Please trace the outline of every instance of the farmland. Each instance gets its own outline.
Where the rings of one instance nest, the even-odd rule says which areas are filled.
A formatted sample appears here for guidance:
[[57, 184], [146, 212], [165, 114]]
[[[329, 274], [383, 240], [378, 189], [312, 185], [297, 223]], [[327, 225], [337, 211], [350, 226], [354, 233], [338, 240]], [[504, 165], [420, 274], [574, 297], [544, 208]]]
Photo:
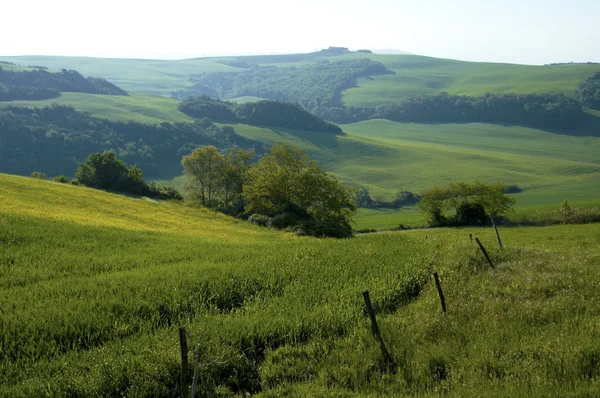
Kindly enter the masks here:
[[[79, 395], [173, 396], [178, 393], [179, 363], [177, 328], [183, 326], [189, 331], [191, 350], [200, 342], [200, 391], [203, 396], [279, 395], [348, 396], [390, 395], [449, 396], [532, 396], [597, 395], [597, 372], [600, 271], [594, 266], [599, 258], [600, 232], [596, 225], [501, 229], [506, 249], [496, 248], [491, 229], [432, 230], [365, 236], [347, 240], [325, 240], [298, 238], [190, 206], [125, 197], [75, 186], [0, 174], [0, 299], [1, 319], [0, 396]], [[395, 372], [387, 372], [363, 309], [361, 291], [369, 289], [383, 336], [396, 363]], [[430, 280], [432, 270], [440, 274], [448, 307], [448, 316], [441, 314], [437, 293]], [[479, 236], [486, 245], [497, 268], [491, 271], [467, 234]]]

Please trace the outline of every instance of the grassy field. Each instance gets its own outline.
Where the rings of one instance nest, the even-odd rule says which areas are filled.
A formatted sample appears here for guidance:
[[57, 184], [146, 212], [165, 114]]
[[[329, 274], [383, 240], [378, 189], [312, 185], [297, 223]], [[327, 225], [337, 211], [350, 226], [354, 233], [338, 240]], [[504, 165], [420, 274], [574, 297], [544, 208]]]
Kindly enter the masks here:
[[[80, 187], [0, 174], [0, 345], [0, 396], [176, 396], [180, 376], [177, 327], [187, 327], [191, 350], [199, 343], [201, 396], [380, 396], [595, 396], [600, 389], [598, 364], [600, 328], [599, 255], [600, 231], [596, 225], [501, 229], [506, 249], [496, 249], [491, 229], [433, 230], [366, 236], [340, 241], [301, 238], [248, 225], [217, 214], [172, 203], [161, 203], [115, 195]], [[395, 363], [389, 371], [371, 334], [360, 292], [369, 289], [383, 336]], [[439, 271], [449, 313], [443, 317], [430, 272]], [[467, 234], [481, 237], [497, 268], [491, 271]]]
[[47, 100], [0, 102], [0, 107], [16, 106], [29, 107], [42, 107], [54, 104], [72, 106], [78, 111], [90, 113], [97, 117], [117, 121], [133, 121], [141, 123], [156, 124], [163, 122], [190, 122], [194, 120], [177, 109], [179, 101], [169, 98], [137, 93], [131, 93], [127, 96], [102, 95], [79, 93], [63, 93], [61, 97]]
[[570, 200], [597, 199], [600, 195], [600, 140], [596, 137], [580, 137], [549, 133], [541, 130], [482, 124], [446, 124], [430, 125], [399, 123], [375, 120], [342, 126], [347, 135], [333, 135], [237, 125], [233, 126], [239, 134], [270, 144], [281, 140], [305, 148], [321, 165], [347, 183], [361, 184], [368, 188], [373, 198], [390, 201], [398, 190], [420, 192], [434, 185], [445, 184], [452, 181], [469, 181], [477, 179], [489, 182], [500, 182], [521, 187], [524, 191], [516, 196], [519, 204], [524, 206]]
[[408, 55], [370, 55], [369, 58], [382, 63], [396, 74], [373, 77], [369, 79], [361, 79], [358, 83], [358, 87], [343, 92], [343, 101], [349, 106], [375, 106], [391, 102], [409, 94], [433, 94], [445, 91], [452, 94], [479, 96], [486, 93], [563, 93], [571, 96], [575, 95], [578, 85], [594, 73], [600, 71], [600, 65], [578, 65], [538, 66], [469, 62]]

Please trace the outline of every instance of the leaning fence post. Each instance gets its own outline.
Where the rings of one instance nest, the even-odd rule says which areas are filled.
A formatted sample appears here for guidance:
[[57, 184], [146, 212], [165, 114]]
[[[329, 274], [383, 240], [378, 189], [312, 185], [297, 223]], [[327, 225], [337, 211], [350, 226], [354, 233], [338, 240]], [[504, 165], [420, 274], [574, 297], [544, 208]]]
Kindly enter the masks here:
[[441, 286], [438, 274], [436, 271], [433, 275], [438, 292], [440, 300], [443, 313], [446, 315], [446, 307], [444, 295]]
[[182, 398], [187, 398], [189, 394], [188, 393], [188, 353], [187, 338], [185, 328], [181, 327], [179, 329], [179, 333], [181, 352], [181, 358], [182, 362], [181, 364], [181, 368], [180, 389]]
[[368, 290], [363, 292], [364, 301], [371, 321], [372, 331], [373, 334], [378, 343], [385, 361], [389, 367], [394, 367], [394, 362], [386, 347], [382, 338], [380, 332], [373, 309], [371, 303]]
[[490, 214], [490, 218], [492, 222], [495, 232], [497, 237], [498, 243], [501, 249], [503, 247], [501, 239], [496, 225], [492, 214]]
[[475, 238], [475, 239], [485, 257], [491, 268], [493, 269], [495, 268], [489, 256], [484, 247], [480, 241], [478, 237]]

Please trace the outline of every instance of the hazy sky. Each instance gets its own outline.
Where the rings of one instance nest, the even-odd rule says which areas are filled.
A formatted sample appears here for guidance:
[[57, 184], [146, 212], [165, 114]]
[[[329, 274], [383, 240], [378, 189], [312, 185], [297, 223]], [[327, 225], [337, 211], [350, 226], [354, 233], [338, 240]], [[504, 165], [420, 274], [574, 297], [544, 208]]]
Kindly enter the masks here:
[[343, 46], [352, 49], [399, 49], [418, 54], [468, 60], [541, 64], [553, 62], [580, 61], [600, 61], [600, 0], [301, 0], [158, 0], [3, 0], [1, 5], [3, 38], [0, 42], [0, 55], [68, 55], [108, 57], [155, 58], [180, 58], [245, 53], [307, 52], [331, 46]]

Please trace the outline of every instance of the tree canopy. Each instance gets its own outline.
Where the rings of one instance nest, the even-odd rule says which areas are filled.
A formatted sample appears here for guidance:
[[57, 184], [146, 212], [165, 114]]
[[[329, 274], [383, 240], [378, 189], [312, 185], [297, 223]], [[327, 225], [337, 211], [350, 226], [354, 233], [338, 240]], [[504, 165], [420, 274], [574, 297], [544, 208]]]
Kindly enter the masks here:
[[164, 187], [160, 187], [154, 184], [146, 184], [144, 181], [142, 171], [135, 165], [128, 167], [122, 160], [118, 159], [115, 153], [109, 151], [101, 153], [91, 153], [79, 166], [75, 174], [76, 180], [79, 184], [98, 189], [129, 193], [136, 195], [168, 199], [183, 199], [177, 191], [172, 188]]
[[189, 178], [188, 188], [192, 197], [205, 206], [218, 208], [226, 213], [248, 218], [257, 224], [283, 229], [288, 228], [298, 233], [320, 236], [347, 237], [353, 235], [350, 220], [356, 209], [354, 202], [353, 190], [342, 185], [332, 176], [323, 170], [300, 148], [285, 144], [277, 144], [267, 149], [265, 154], [255, 165], [250, 164], [255, 152], [241, 149], [232, 149], [222, 154], [215, 146], [204, 146], [194, 149], [191, 154], [183, 157], [182, 162], [186, 174]]
[[226, 101], [222, 101], [206, 96], [202, 96], [194, 98], [189, 98], [178, 105], [179, 110], [194, 118], [208, 118], [215, 121], [288, 128], [309, 131], [341, 134], [342, 130], [337, 126], [322, 119], [308, 112], [297, 104], [288, 102], [268, 100], [244, 103], [239, 105]]
[[286, 144], [277, 144], [267, 150], [265, 156], [250, 170], [248, 181], [242, 189], [247, 212], [254, 213], [276, 218], [300, 218], [302, 227], [312, 235], [344, 237], [353, 235], [350, 220], [356, 209], [352, 190], [342, 185], [333, 177], [320, 168], [302, 149]]
[[452, 183], [447, 186], [439, 186], [431, 188], [423, 193], [418, 205], [419, 210], [424, 213], [430, 226], [482, 225], [488, 223], [489, 216], [504, 217], [511, 209], [515, 202], [514, 198], [505, 194], [509, 187], [503, 184], [488, 184], [477, 181], [471, 183], [462, 182]]

